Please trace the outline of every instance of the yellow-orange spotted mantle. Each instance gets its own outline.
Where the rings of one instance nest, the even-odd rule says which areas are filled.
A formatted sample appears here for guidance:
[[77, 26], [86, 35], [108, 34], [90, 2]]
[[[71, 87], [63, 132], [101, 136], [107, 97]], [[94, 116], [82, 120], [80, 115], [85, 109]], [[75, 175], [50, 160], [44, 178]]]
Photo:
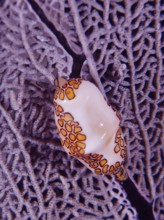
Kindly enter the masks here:
[[66, 152], [75, 157], [96, 173], [101, 175], [104, 174], [114, 174], [117, 180], [124, 180], [128, 177], [124, 165], [126, 154], [126, 148], [121, 129], [119, 128], [120, 120], [118, 115], [105, 101], [102, 95], [96, 86], [90, 82], [79, 79], [72, 79], [68, 81], [62, 79], [62, 83], [58, 82], [58, 85], [54, 95], [55, 115], [55, 119], [61, 140], [61, 142]]

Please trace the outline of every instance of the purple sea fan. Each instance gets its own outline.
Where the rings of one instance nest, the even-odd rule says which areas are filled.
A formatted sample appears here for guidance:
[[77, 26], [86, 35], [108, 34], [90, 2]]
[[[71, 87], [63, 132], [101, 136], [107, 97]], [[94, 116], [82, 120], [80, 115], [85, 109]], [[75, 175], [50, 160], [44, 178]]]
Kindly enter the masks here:
[[[135, 0], [131, 1], [125, 0], [93, 0], [89, 1], [81, 0], [0, 0], [0, 119], [1, 123], [0, 130], [0, 219], [4, 220], [15, 219], [41, 220], [46, 219], [50, 220], [67, 219], [89, 220], [94, 219], [151, 219], [160, 220], [164, 219], [164, 164], [163, 121], [163, 76], [164, 70], [163, 63], [164, 59], [163, 46], [163, 17], [164, 5], [162, 1], [156, 0]], [[95, 83], [107, 101], [119, 111], [122, 119], [121, 124], [127, 145], [127, 170], [129, 179], [123, 183], [119, 183], [111, 177], [96, 175], [75, 159], [67, 155], [61, 146], [54, 118], [53, 94], [55, 89], [54, 80], [58, 75], [67, 79], [74, 77], [81, 77]]]

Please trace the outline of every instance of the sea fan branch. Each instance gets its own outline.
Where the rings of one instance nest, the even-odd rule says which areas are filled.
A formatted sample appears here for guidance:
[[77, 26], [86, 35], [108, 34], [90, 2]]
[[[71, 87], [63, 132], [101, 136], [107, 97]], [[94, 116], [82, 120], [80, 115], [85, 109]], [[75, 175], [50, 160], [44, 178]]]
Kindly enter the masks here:
[[79, 17], [77, 8], [76, 4], [73, 0], [69, 0], [69, 3], [72, 11], [74, 22], [76, 29], [78, 35], [83, 49], [85, 55], [87, 59], [90, 71], [91, 76], [92, 76], [96, 83], [103, 95], [106, 100], [107, 100], [107, 98], [103, 87], [98, 74], [97, 72], [96, 65], [93, 58], [91, 53], [88, 47], [87, 40], [83, 32], [81, 24]]
[[40, 209], [40, 211], [44, 211], [43, 196], [36, 180], [34, 172], [32, 167], [31, 164], [29, 155], [26, 150], [24, 145], [22, 136], [17, 128], [16, 128], [12, 119], [6, 111], [2, 106], [3, 105], [0, 105], [0, 109], [3, 115], [12, 131], [14, 133], [19, 144], [20, 149], [22, 152], [24, 156], [25, 163], [29, 174], [29, 176], [32, 182], [32, 184], [36, 192], [37, 197]]
[[156, 101], [158, 101], [160, 97], [159, 93], [160, 91], [160, 74], [162, 71], [162, 59], [161, 48], [160, 50], [161, 46], [161, 32], [160, 27], [161, 29], [160, 24], [160, 2], [161, 1], [157, 0], [155, 2], [155, 38], [156, 42], [155, 45], [156, 51], [156, 55], [158, 60], [157, 62], [158, 68], [157, 66], [156, 82]]
[[130, 78], [131, 80], [131, 90], [133, 103], [135, 115], [140, 129], [141, 134], [142, 134], [145, 145], [145, 149], [146, 167], [146, 174], [147, 174], [150, 186], [151, 194], [151, 198], [154, 198], [155, 195], [154, 182], [151, 171], [150, 167], [150, 156], [151, 154], [150, 149], [150, 145], [148, 137], [142, 120], [140, 116], [139, 109], [136, 100], [137, 100], [135, 88], [135, 81], [134, 83], [135, 75], [135, 67], [133, 61], [132, 45], [132, 39], [130, 26], [131, 26], [129, 18], [131, 16], [130, 11], [130, 5], [128, 0], [126, 0], [126, 6], [125, 4], [126, 12], [126, 18], [128, 22], [129, 20], [129, 28], [126, 36], [127, 46], [127, 51], [129, 63], [130, 68], [131, 72]]
[[[14, 181], [13, 180], [13, 179], [10, 172], [4, 163], [1, 154], [0, 155], [0, 165], [2, 169], [5, 174], [8, 181], [15, 195], [19, 201], [19, 203], [21, 206], [22, 209], [23, 205], [26, 205], [28, 212], [30, 215], [31, 219], [35, 220], [36, 218], [36, 217], [30, 203], [24, 199], [21, 193], [18, 189]], [[17, 209], [18, 211], [18, 206]]]
[[46, 69], [38, 63], [33, 54], [31, 51], [30, 47], [27, 40], [24, 26], [23, 14], [21, 12], [19, 16], [20, 18], [20, 27], [22, 39], [24, 46], [30, 58], [36, 69], [46, 77], [52, 84], [54, 83], [54, 79], [53, 76], [49, 73], [48, 73]]

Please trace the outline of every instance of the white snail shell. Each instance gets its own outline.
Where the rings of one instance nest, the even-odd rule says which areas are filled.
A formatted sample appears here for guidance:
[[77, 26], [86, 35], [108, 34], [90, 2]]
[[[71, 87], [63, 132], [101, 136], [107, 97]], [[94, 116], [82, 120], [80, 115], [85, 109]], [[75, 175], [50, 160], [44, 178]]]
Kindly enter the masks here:
[[55, 121], [58, 129], [62, 144], [66, 152], [80, 160], [83, 163], [90, 169], [98, 174], [114, 174], [117, 180], [123, 180], [127, 179], [127, 173], [124, 164], [126, 156], [126, 149], [124, 140], [122, 136], [122, 132], [119, 126], [120, 120], [117, 112], [113, 110], [111, 106], [108, 106], [102, 95], [96, 86], [91, 82], [79, 79], [72, 79], [68, 81], [61, 79], [57, 82], [58, 86], [54, 94], [55, 116]]

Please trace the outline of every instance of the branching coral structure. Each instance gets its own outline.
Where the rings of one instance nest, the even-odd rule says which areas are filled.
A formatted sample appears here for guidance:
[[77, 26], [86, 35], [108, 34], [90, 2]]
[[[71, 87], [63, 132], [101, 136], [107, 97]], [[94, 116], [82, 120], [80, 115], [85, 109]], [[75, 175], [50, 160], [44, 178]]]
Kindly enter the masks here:
[[[164, 219], [164, 138], [163, 130], [164, 76], [164, 2], [159, 0], [89, 0], [1, 0], [0, 5], [0, 144], [0, 220], [67, 220], [71, 219], [80, 220], [98, 220], [103, 219], [130, 220], [135, 219], [160, 220]], [[107, 102], [119, 111], [121, 118], [121, 125], [127, 145], [127, 159], [126, 166], [128, 174], [128, 180], [123, 183], [118, 182], [112, 177], [97, 175], [88, 170], [85, 166], [74, 158], [67, 155], [61, 145], [54, 117], [53, 95], [55, 90], [54, 80], [59, 76], [63, 77], [68, 80], [73, 77], [80, 77], [94, 83], [99, 89]]]

